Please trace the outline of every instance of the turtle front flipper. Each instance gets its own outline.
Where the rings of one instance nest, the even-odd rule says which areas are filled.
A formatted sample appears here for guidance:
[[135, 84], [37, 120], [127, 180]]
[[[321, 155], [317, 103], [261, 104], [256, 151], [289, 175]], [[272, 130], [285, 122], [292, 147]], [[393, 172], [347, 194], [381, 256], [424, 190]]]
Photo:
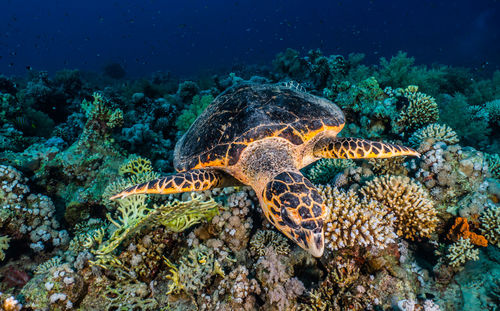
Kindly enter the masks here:
[[314, 147], [313, 153], [315, 157], [327, 158], [350, 159], [379, 158], [386, 158], [398, 156], [421, 156], [418, 152], [408, 147], [396, 145], [388, 143], [378, 142], [357, 138], [327, 137], [318, 141]]
[[261, 204], [264, 213], [268, 220], [277, 228], [288, 237], [293, 240], [300, 246], [316, 257], [320, 257], [323, 253], [324, 249], [324, 241], [323, 224], [328, 212], [326, 205], [323, 204], [323, 199], [313, 184], [298, 171], [284, 171], [273, 178], [267, 184], [262, 193]]
[[204, 169], [198, 169], [172, 175], [136, 185], [126, 189], [110, 198], [112, 200], [129, 196], [135, 194], [169, 194], [194, 191], [200, 191], [212, 189], [214, 188], [238, 185], [239, 183], [236, 179], [219, 171]]

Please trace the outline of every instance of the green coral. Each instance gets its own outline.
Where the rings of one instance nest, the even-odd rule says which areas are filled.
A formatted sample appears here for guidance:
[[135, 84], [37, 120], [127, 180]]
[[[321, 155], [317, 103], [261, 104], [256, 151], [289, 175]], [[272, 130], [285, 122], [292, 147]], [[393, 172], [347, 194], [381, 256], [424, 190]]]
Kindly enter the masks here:
[[205, 217], [210, 217], [218, 212], [219, 206], [211, 197], [209, 200], [204, 201], [201, 196], [197, 196], [193, 194], [190, 201], [184, 201], [174, 200], [165, 204], [148, 207], [146, 195], [135, 195], [123, 198], [118, 200], [117, 216], [114, 220], [108, 212], [107, 218], [114, 227], [110, 237], [106, 239], [106, 233], [104, 229], [96, 230], [92, 237], [87, 238], [85, 245], [95, 256], [96, 260], [91, 263], [105, 268], [118, 267], [123, 268], [123, 265], [119, 259], [114, 256], [114, 252], [119, 245], [126, 239], [138, 232], [142, 228], [148, 226], [163, 225], [168, 229], [174, 231], [185, 230], [190, 226], [199, 222]]
[[494, 178], [500, 179], [500, 155], [498, 154], [485, 154], [485, 157], [488, 164], [488, 168]]
[[307, 172], [307, 176], [313, 183], [326, 184], [332, 181], [336, 175], [342, 172], [347, 168], [356, 166], [355, 165], [354, 161], [349, 159], [321, 159], [313, 164]]
[[8, 249], [10, 240], [11, 239], [7, 236], [0, 236], [0, 261], [2, 261], [5, 259], [5, 255], [4, 251]]
[[176, 121], [176, 125], [180, 132], [184, 132], [188, 130], [191, 125], [196, 119], [208, 106], [215, 98], [211, 95], [204, 95], [200, 97], [200, 95], [195, 95], [192, 100], [192, 104], [187, 108], [183, 110], [179, 116]]
[[456, 93], [452, 96], [442, 96], [440, 103], [440, 123], [445, 123], [455, 130], [461, 141], [466, 145], [485, 147], [488, 143], [488, 136], [491, 132], [491, 128], [488, 127], [488, 120], [484, 118], [488, 115], [483, 114], [477, 115], [478, 111], [468, 104], [468, 99], [464, 94]]

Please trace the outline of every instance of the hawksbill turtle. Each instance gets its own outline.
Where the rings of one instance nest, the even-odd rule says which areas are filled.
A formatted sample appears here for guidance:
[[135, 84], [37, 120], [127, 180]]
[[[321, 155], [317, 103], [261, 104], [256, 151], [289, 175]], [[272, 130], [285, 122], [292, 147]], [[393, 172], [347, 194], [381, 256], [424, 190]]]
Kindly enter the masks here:
[[367, 158], [384, 158], [396, 156], [420, 156], [415, 150], [402, 146], [356, 138], [336, 137], [345, 124], [345, 118], [340, 108], [330, 101], [287, 86], [270, 84], [243, 84], [229, 89], [219, 95], [195, 121], [177, 143], [174, 152], [174, 166], [178, 173], [133, 186], [115, 195], [111, 199], [121, 198], [135, 194], [168, 194], [192, 191], [201, 191], [218, 187], [224, 187], [244, 184], [252, 187], [257, 195], [266, 218], [279, 230], [315, 257], [322, 256], [324, 249], [324, 221], [329, 212], [315, 186], [301, 173], [300, 169], [322, 158], [356, 159]]

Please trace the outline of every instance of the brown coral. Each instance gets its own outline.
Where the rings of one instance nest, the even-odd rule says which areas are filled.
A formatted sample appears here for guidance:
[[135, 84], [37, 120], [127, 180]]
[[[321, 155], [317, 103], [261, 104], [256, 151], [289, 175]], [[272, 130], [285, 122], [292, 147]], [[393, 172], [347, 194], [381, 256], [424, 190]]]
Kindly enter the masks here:
[[434, 203], [430, 198], [428, 192], [423, 188], [421, 184], [408, 177], [387, 175], [375, 178], [360, 189], [360, 191], [368, 200], [375, 200], [382, 204], [386, 205], [396, 218], [395, 223], [396, 235], [414, 240], [416, 237], [430, 237], [430, 234], [434, 231], [438, 221], [434, 207]]
[[454, 224], [448, 233], [447, 238], [453, 241], [458, 241], [461, 237], [466, 239], [470, 239], [472, 244], [479, 246], [487, 247], [488, 243], [485, 237], [470, 231], [468, 222], [467, 218], [457, 217]]
[[365, 247], [370, 245], [379, 248], [384, 248], [388, 244], [393, 243], [396, 237], [393, 225], [394, 220], [394, 215], [383, 206], [374, 200], [360, 199], [354, 191], [343, 192], [328, 185], [326, 186], [317, 186], [323, 197], [325, 203], [331, 212], [325, 222], [325, 244], [329, 249], [334, 250], [346, 247], [361, 246]]

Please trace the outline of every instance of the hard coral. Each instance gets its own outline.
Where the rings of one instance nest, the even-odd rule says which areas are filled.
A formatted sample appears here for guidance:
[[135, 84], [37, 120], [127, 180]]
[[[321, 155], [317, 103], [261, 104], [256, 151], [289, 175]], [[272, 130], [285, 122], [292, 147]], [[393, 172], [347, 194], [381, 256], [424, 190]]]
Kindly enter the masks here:
[[469, 226], [467, 218], [457, 217], [454, 224], [451, 228], [447, 236], [451, 240], [456, 241], [461, 238], [470, 239], [472, 244], [476, 245], [486, 247], [488, 243], [484, 236], [476, 234], [476, 233], [469, 231]]
[[460, 237], [458, 241], [450, 246], [448, 250], [450, 252], [446, 256], [449, 261], [451, 266], [458, 267], [470, 260], [479, 260], [479, 250], [475, 249], [470, 239]]
[[428, 95], [418, 92], [418, 86], [409, 85], [406, 89], [396, 92], [400, 92], [406, 104], [402, 108], [397, 122], [402, 129], [409, 130], [413, 130], [426, 125], [437, 121], [439, 117], [439, 112], [437, 104], [434, 98]]
[[432, 145], [437, 142], [443, 142], [448, 145], [452, 145], [458, 143], [459, 139], [455, 131], [450, 127], [446, 125], [442, 125], [437, 123], [433, 123], [426, 126], [418, 130], [411, 136], [409, 140], [412, 145], [417, 148], [423, 143]]
[[481, 231], [489, 242], [494, 245], [500, 248], [500, 207], [496, 206], [490, 205], [490, 207], [484, 211], [480, 218], [481, 226]]
[[394, 232], [394, 223], [395, 219], [393, 214], [377, 201], [365, 199], [360, 199], [352, 189], [346, 193], [328, 185], [318, 187], [323, 197], [325, 203], [331, 212], [325, 222], [325, 244], [329, 249], [334, 250], [346, 247], [361, 246], [365, 247], [370, 246], [374, 246], [378, 248], [385, 248], [388, 244], [393, 243], [396, 236]]
[[431, 233], [435, 230], [438, 220], [433, 202], [430, 198], [428, 192], [418, 183], [409, 177], [385, 175], [374, 179], [368, 182], [360, 190], [366, 199], [378, 201], [381, 204], [386, 205], [396, 218], [395, 223], [396, 235], [414, 240], [419, 237], [430, 237]]

